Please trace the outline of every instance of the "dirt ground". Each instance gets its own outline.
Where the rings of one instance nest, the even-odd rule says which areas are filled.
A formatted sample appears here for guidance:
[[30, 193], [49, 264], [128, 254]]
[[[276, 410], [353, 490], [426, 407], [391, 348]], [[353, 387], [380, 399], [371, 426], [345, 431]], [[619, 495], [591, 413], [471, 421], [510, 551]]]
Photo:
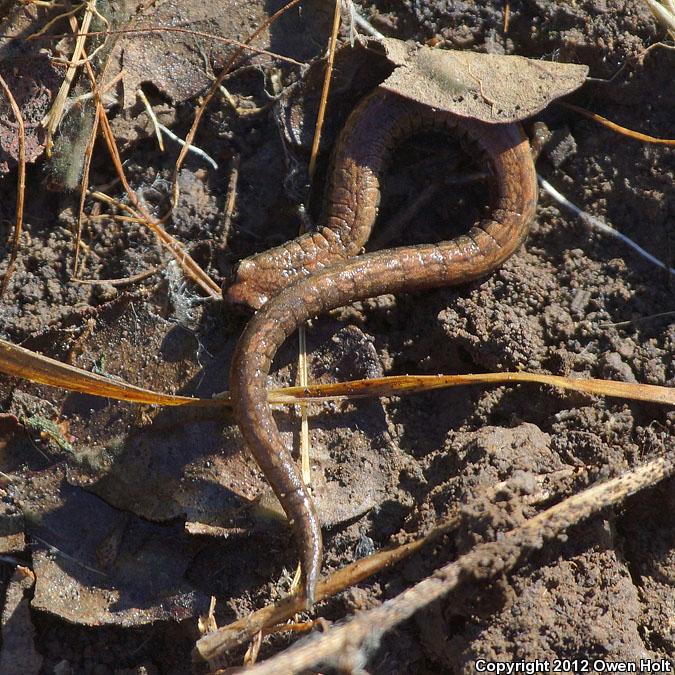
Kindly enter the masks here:
[[[1, 568], [5, 594], [0, 665], [8, 672], [120, 674], [205, 672], [190, 661], [200, 615], [215, 595], [217, 623], [221, 626], [287, 593], [295, 564], [295, 546], [230, 416], [210, 410], [161, 410], [65, 392], [0, 377]], [[533, 385], [459, 388], [422, 395], [312, 407], [310, 425], [316, 496], [325, 531], [327, 572], [393, 542], [403, 542], [429, 530], [440, 517], [459, 513], [460, 527], [406, 562], [318, 606], [317, 613], [332, 622], [392, 597], [479, 542], [491, 540], [565, 495], [673, 447], [675, 412], [665, 406], [586, 396]], [[406, 373], [436, 374], [519, 370], [667, 385], [675, 384], [672, 278], [617, 241], [590, 228], [542, 194], [528, 241], [501, 269], [483, 281], [452, 289], [367, 300], [313, 321], [308, 331], [311, 379], [320, 382]], [[89, 279], [124, 278], [163, 263], [160, 273], [124, 287], [71, 281], [78, 190], [69, 190], [65, 157], [83, 147], [88, 121], [85, 105], [69, 112], [59, 155], [50, 163], [42, 157], [28, 167], [25, 227], [15, 273], [0, 306], [1, 337], [58, 359], [151, 389], [206, 397], [227, 388], [227, 364], [247, 317], [214, 301], [203, 301], [141, 225], [102, 218], [86, 223], [82, 276]], [[629, 499], [620, 511], [603, 513], [537, 553], [513, 573], [488, 587], [467, 587], [398, 627], [368, 652], [367, 673], [474, 673], [476, 659], [672, 660], [675, 653], [675, 494], [669, 481]], [[453, 48], [587, 64], [592, 78], [569, 100], [645, 134], [674, 139], [675, 51], [646, 48], [667, 36], [638, 0], [512, 1], [508, 34], [503, 33], [503, 1], [378, 0], [360, 5], [362, 13], [385, 35]], [[209, 109], [194, 142], [218, 162], [218, 170], [191, 154], [180, 174], [181, 198], [167, 227], [218, 282], [238, 259], [295, 237], [300, 225], [298, 204], [308, 202], [306, 170], [308, 151], [285, 141], [271, 93], [299, 78], [300, 69], [259, 55], [225, 82], [240, 111], [218, 98]], [[621, 137], [554, 104], [539, 116], [553, 133], [537, 165], [539, 173], [585, 211], [602, 218], [672, 267], [675, 261], [675, 161], [672, 149]], [[222, 52], [190, 37], [178, 46], [137, 35], [128, 44], [127, 76], [143, 86], [163, 123], [185, 138], [198, 96], [223, 64]], [[171, 140], [161, 154], [144, 108], [128, 83], [112, 90], [109, 112], [130, 182], [155, 216], [167, 207], [177, 147]], [[422, 171], [470, 170], [458, 146], [417, 138], [395, 155], [379, 220], [388, 223], [429, 181]], [[482, 188], [441, 190], [396, 236], [394, 243], [440, 240], [472, 222], [481, 211]], [[241, 38], [279, 5], [272, 2], [195, 9], [173, 0], [147, 10], [154, 25], [199, 11], [196, 28]], [[266, 47], [305, 62], [323, 51], [332, 3], [313, 2], [272, 29]], [[16, 193], [16, 162], [3, 150], [0, 209], [2, 261], [9, 255]], [[97, 144], [89, 183], [125, 199], [102, 143]], [[278, 354], [274, 384], [295, 383], [297, 347], [293, 339]], [[134, 58], [165, 58], [174, 53], [174, 78], [134, 64]], [[290, 445], [299, 446], [297, 414], [279, 411], [278, 422]], [[339, 96], [331, 109], [326, 148], [349, 107]], [[223, 217], [233, 164], [239, 167], [232, 221]], [[0, 45], [0, 72], [6, 76], [23, 54]], [[317, 220], [327, 151], [309, 205], [310, 220]], [[293, 641], [286, 634], [265, 639], [260, 657], [269, 656]], [[36, 84], [51, 90], [54, 73], [45, 65], [30, 68]], [[16, 560], [34, 572], [35, 586], [14, 574]], [[13, 598], [23, 609], [12, 622], [6, 616]], [[244, 650], [231, 654], [225, 665], [240, 665]], [[1, 2], [4, 26], [17, 18]], [[41, 9], [33, 30], [47, 21]]]

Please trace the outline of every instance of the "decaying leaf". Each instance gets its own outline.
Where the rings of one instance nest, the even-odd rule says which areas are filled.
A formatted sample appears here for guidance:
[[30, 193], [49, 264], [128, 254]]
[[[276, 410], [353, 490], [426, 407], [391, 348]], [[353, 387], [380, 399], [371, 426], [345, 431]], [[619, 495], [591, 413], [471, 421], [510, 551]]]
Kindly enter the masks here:
[[[21, 110], [25, 125], [26, 162], [33, 162], [43, 154], [45, 135], [41, 122], [50, 107], [54, 93], [58, 89], [62, 76], [38, 43], [22, 41], [0, 42], [0, 71]], [[6, 173], [15, 166], [18, 155], [18, 135], [16, 121], [6, 97], [0, 96], [0, 173]], [[24, 36], [34, 25], [36, 19], [37, 11], [35, 7], [21, 5], [13, 8], [7, 17], [0, 25], [0, 32], [4, 36], [17, 37]]]
[[[588, 71], [588, 66], [528, 59], [524, 57], [488, 54], [462, 51], [434, 49], [394, 39], [388, 38], [380, 42], [385, 55], [396, 68], [382, 84], [382, 88], [442, 110], [446, 110], [460, 116], [474, 118], [491, 123], [504, 123], [522, 120], [537, 113], [554, 100], [575, 90], [583, 84]], [[370, 42], [371, 49], [380, 43]]]
[[[166, 31], [131, 33], [119, 40], [111, 60], [119, 63], [119, 69], [124, 69], [124, 89], [123, 104], [126, 109], [136, 103], [136, 92], [140, 85], [147, 82], [176, 104], [196, 96], [213, 83], [211, 69], [218, 70], [237, 47], [227, 43], [210, 39], [209, 34], [240, 41], [265, 22], [269, 15], [286, 3], [259, 0], [243, 3], [233, 0], [216, 3], [187, 3], [174, 0], [160, 3], [155, 3], [144, 13], [139, 14], [126, 28], [132, 31], [149, 27], [174, 27], [185, 32]], [[296, 9], [270, 30], [261, 34], [254, 43], [258, 49], [270, 49], [301, 60], [308, 58], [317, 52], [315, 36], [322, 33], [325, 20], [322, 13], [305, 8], [301, 17]], [[270, 63], [270, 57], [249, 52], [245, 63]], [[189, 34], [190, 30], [203, 34]]]
[[184, 580], [185, 571], [195, 553], [194, 541], [183, 533], [181, 523], [162, 525], [148, 522], [111, 507], [97, 497], [66, 482], [64, 466], [58, 465], [16, 484], [14, 497], [23, 511], [31, 544], [36, 584], [32, 606], [80, 624], [133, 626], [161, 620], [182, 620], [197, 616], [208, 608], [208, 599]]
[[[544, 108], [552, 101], [582, 86], [588, 70], [587, 66], [543, 61], [520, 57], [436, 49], [391, 38], [382, 41], [373, 39], [356, 41], [354, 45], [345, 44], [336, 51], [328, 118], [323, 133], [325, 146], [329, 146], [344, 122], [347, 114], [361, 97], [377, 86], [428, 105], [462, 116], [477, 118], [486, 122], [501, 123], [523, 120]], [[313, 62], [303, 78], [302, 87], [287, 90], [283, 112], [284, 132], [291, 143], [303, 147], [311, 146], [326, 62], [322, 59]]]
[[[219, 410], [175, 409], [147, 413], [142, 424], [138, 407], [55, 390], [51, 405], [40, 405], [40, 387], [24, 383], [9, 396], [10, 408], [18, 415], [40, 415], [67, 425], [72, 447], [67, 451], [50, 440], [42, 456], [33, 448], [41, 463], [37, 470], [17, 470], [7, 488], [8, 498], [21, 509], [14, 529], [26, 530], [37, 581], [32, 606], [81, 625], [139, 625], [158, 620], [182, 620], [204, 611], [207, 598], [184, 581], [213, 573], [211, 554], [218, 557], [220, 567], [241, 562], [215, 547], [233, 545], [240, 551], [244, 545], [252, 561], [259, 557], [260, 536], [269, 541], [270, 534], [254, 534], [261, 524], [281, 512], [233, 425]], [[203, 381], [196, 353], [199, 344], [192, 334], [128, 299], [115, 301], [85, 320], [85, 329], [51, 329], [31, 339], [31, 346], [89, 368], [96, 362], [106, 373], [118, 373], [153, 386], [192, 379], [207, 391], [222, 384], [216, 363], [228, 361], [231, 345], [214, 351]], [[333, 419], [318, 418], [312, 434], [320, 447], [330, 445], [330, 451], [318, 452], [313, 459], [322, 521], [333, 525], [352, 519], [392, 499], [404, 454], [390, 440], [386, 415], [380, 400], [340, 403], [342, 431], [336, 436]], [[381, 376], [383, 370], [371, 341], [357, 327], [345, 328], [335, 335], [335, 323], [315, 332], [309, 345], [314, 356], [313, 381], [334, 381], [336, 371], [344, 378]], [[294, 366], [286, 364], [276, 376], [284, 383], [294, 378]], [[286, 414], [279, 419], [290, 444], [294, 422]], [[280, 572], [277, 566], [255, 574], [257, 582]], [[361, 421], [365, 405], [369, 424], [351, 422], [352, 415]], [[273, 525], [283, 539], [288, 535], [284, 524]], [[66, 460], [43, 470], [44, 460]], [[292, 365], [292, 347], [280, 356]], [[232, 578], [242, 579], [241, 571], [231, 571]], [[37, 395], [19, 394], [24, 387]], [[357, 480], [367, 470], [369, 481]], [[220, 539], [209, 544], [204, 535]], [[160, 354], [160, 363], [148, 357]], [[16, 429], [16, 417], [7, 417]]]
[[[69, 462], [69, 482], [97, 495], [109, 505], [150, 520], [163, 522], [184, 517], [188, 532], [221, 535], [253, 529], [262, 521], [284, 516], [269, 487], [246, 450], [232, 419], [221, 409], [167, 409], [142, 412], [138, 406], [35, 386], [25, 382], [8, 393], [9, 410], [22, 419], [44, 418], [68, 427], [69, 449], [60, 446], [53, 436], [44, 439], [51, 457]], [[151, 303], [143, 305], [128, 295], [84, 316], [75, 317], [71, 326], [49, 329], [29, 339], [25, 346], [90, 371], [95, 365], [106, 378], [122, 377], [125, 381], [163, 391], [187, 388], [186, 393], [207, 397], [227, 387], [223, 365], [230, 361], [232, 345], [214, 333], [207, 341], [153, 311]], [[344, 428], [336, 440], [332, 422], [316, 423], [313, 433], [316, 444], [325, 435], [332, 439], [331, 452], [316, 454], [315, 486], [322, 522], [332, 525], [354, 518], [388, 499], [396, 478], [400, 452], [389, 441], [386, 417], [380, 400], [340, 404]], [[382, 368], [371, 341], [357, 328], [343, 329], [335, 336], [335, 324], [316, 332], [311, 342], [317, 368], [311, 375], [314, 382], [335, 382], [335, 372], [342, 378], [382, 376]], [[363, 415], [363, 407], [370, 409], [368, 426], [349, 430], [351, 416]], [[294, 431], [293, 418], [283, 414], [279, 421], [290, 445]], [[293, 382], [293, 367], [288, 365], [278, 372], [279, 384]], [[293, 348], [290, 344], [283, 356], [286, 363], [293, 363]], [[366, 466], [371, 478], [368, 482], [356, 479]], [[15, 462], [0, 466], [4, 471], [15, 471]], [[38, 429], [30, 435], [37, 441], [41, 437]], [[27, 450], [41, 460], [35, 447]], [[47, 392], [51, 406], [41, 400]]]
[[35, 648], [35, 630], [31, 619], [28, 595], [35, 581], [35, 576], [31, 570], [22, 566], [17, 566], [6, 588], [2, 613], [2, 647], [0, 651], [0, 673], [20, 673], [24, 675], [31, 675], [39, 673], [43, 661], [42, 657]]

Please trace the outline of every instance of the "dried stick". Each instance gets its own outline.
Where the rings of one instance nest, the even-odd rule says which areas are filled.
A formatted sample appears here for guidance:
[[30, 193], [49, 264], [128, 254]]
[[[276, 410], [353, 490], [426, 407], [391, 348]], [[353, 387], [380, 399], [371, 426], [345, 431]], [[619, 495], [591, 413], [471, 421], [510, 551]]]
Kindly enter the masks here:
[[[270, 626], [284, 622], [306, 608], [297, 595], [289, 595], [277, 604], [267, 606], [245, 617], [204, 636], [196, 643], [195, 656], [208, 661], [212, 661], [228, 651], [254, 638], [256, 634]], [[395, 547], [382, 550], [354, 562], [338, 570], [325, 579], [319, 582], [316, 593], [317, 601], [330, 597], [397, 563], [416, 552], [429, 543], [458, 526], [459, 520], [457, 516], [452, 516], [426, 535], [412, 542]]]
[[100, 122], [100, 117], [98, 107], [97, 107], [89, 139], [86, 146], [82, 173], [81, 188], [78, 212], [77, 229], [74, 258], [72, 272], [72, 276], [76, 277], [78, 273], [79, 253], [81, 242], [82, 228], [82, 224], [84, 216], [84, 207], [88, 190], [89, 177], [92, 158]]
[[[128, 182], [122, 164], [120, 154], [99, 94], [99, 89], [92, 66], [87, 59], [84, 65], [94, 93], [97, 107], [97, 114], [103, 133], [108, 148], [119, 178], [132, 204], [144, 218], [144, 224], [151, 229], [158, 239], [169, 251], [189, 278], [199, 285], [209, 296], [218, 300], [222, 295], [219, 287], [190, 256], [179, 241], [166, 232], [159, 222], [155, 221], [144, 208], [135, 192]], [[71, 16], [71, 25], [77, 33], [77, 21]]]
[[[47, 136], [45, 147], [46, 155], [50, 157], [53, 144], [53, 136], [62, 118], [67, 98], [81, 57], [85, 55], [86, 65], [89, 65], [85, 52], [85, 45], [87, 34], [95, 9], [96, 0], [92, 0], [84, 4], [86, 8], [82, 24], [82, 34], [77, 37], [71, 61], [68, 66], [64, 80], [55, 99], [53, 106], [43, 120], [42, 125], [46, 128]], [[70, 21], [75, 23], [77, 33], [77, 21], [74, 16], [70, 14]]]
[[[305, 64], [290, 57], [266, 50], [254, 47], [245, 42], [211, 33], [190, 29], [172, 26], [152, 26], [147, 27], [116, 29], [97, 31], [80, 32], [75, 34], [66, 34], [45, 36], [45, 39], [54, 40], [61, 39], [65, 37], [88, 37], [118, 35], [157, 34], [168, 33], [176, 33], [189, 35], [195, 37], [200, 37], [210, 40], [235, 46], [243, 50], [250, 51], [256, 54], [264, 55], [301, 67]], [[43, 36], [36, 33], [28, 39], [36, 39]]]
[[17, 122], [18, 132], [18, 178], [14, 236], [12, 250], [5, 275], [0, 286], [0, 298], [3, 296], [9, 284], [18, 254], [23, 225], [23, 218], [25, 194], [25, 177], [26, 171], [25, 148], [25, 127], [22, 113], [15, 99], [4, 78], [0, 74], [0, 84], [9, 102]]
[[443, 567], [421, 582], [375, 609], [363, 612], [344, 624], [320, 635], [312, 636], [263, 663], [246, 670], [247, 675], [273, 675], [277, 673], [292, 675], [321, 663], [339, 664], [348, 669], [364, 648], [374, 648], [383, 634], [421, 609], [467, 583], [491, 581], [515, 568], [526, 553], [541, 548], [545, 542], [555, 538], [568, 528], [608, 507], [617, 505], [630, 495], [654, 485], [673, 474], [675, 470], [675, 451], [648, 462], [613, 479], [595, 485], [563, 501], [528, 520], [522, 525], [502, 535], [499, 541], [480, 544], [454, 562]]

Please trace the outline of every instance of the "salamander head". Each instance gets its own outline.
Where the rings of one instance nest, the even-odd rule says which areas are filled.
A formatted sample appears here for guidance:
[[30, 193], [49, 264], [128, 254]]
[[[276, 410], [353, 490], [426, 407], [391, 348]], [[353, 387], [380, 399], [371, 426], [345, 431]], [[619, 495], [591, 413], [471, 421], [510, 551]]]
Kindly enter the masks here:
[[242, 308], [258, 310], [267, 302], [268, 298], [266, 291], [260, 283], [260, 275], [256, 265], [252, 261], [244, 259], [230, 269], [222, 286], [223, 298], [228, 304]]

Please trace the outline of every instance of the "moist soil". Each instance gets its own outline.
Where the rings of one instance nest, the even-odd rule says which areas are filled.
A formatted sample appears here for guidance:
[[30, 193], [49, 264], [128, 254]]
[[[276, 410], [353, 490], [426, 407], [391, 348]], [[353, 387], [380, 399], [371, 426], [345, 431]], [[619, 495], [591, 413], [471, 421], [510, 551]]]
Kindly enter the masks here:
[[[199, 613], [216, 597], [215, 621], [221, 626], [287, 593], [295, 563], [295, 547], [259, 472], [245, 451], [234, 421], [225, 412], [160, 410], [64, 392], [2, 376], [2, 465], [4, 518], [20, 518], [28, 546], [6, 543], [4, 552], [32, 568], [37, 579], [23, 622], [45, 673], [204, 673], [191, 659]], [[317, 501], [325, 528], [325, 573], [391, 543], [409, 542], [449, 515], [459, 516], [458, 528], [405, 562], [318, 606], [317, 614], [333, 622], [392, 597], [478, 543], [494, 539], [562, 496], [673, 448], [675, 413], [665, 406], [583, 395], [532, 385], [460, 388], [407, 397], [312, 406], [309, 421]], [[675, 382], [672, 278], [623, 244], [590, 227], [542, 193], [528, 243], [488, 279], [452, 289], [364, 301], [313, 321], [307, 330], [311, 380], [321, 382], [394, 374], [464, 373], [520, 370], [673, 386]], [[672, 479], [632, 497], [621, 507], [573, 528], [493, 585], [468, 587], [419, 613], [370, 647], [365, 668], [370, 673], [474, 673], [476, 660], [583, 660], [672, 660], [675, 649], [675, 500]], [[61, 170], [42, 158], [28, 168], [25, 224], [17, 266], [0, 308], [2, 337], [70, 363], [160, 391], [208, 397], [227, 388], [227, 364], [247, 317], [215, 301], [205, 301], [158, 248], [151, 233], [136, 223], [91, 219], [83, 233], [82, 278], [121, 279], [161, 264], [159, 273], [126, 286], [75, 283], [71, 278], [78, 192], [55, 189]], [[675, 51], [645, 48], [667, 37], [642, 2], [511, 2], [508, 33], [504, 33], [504, 2], [378, 1], [362, 5], [362, 12], [386, 35], [451, 48], [588, 64], [592, 79], [569, 100], [645, 134], [674, 139]], [[270, 95], [274, 77], [284, 85], [302, 78], [290, 65], [275, 71], [268, 61], [243, 67], [226, 84], [241, 109], [237, 113], [220, 97], [210, 107], [194, 142], [220, 166], [217, 170], [190, 154], [179, 176], [181, 198], [166, 226], [215, 280], [223, 281], [236, 260], [295, 237], [302, 221], [316, 222], [328, 157], [324, 152], [313, 192], [306, 188], [307, 149], [287, 142]], [[537, 116], [553, 132], [536, 165], [541, 175], [581, 208], [607, 222], [672, 267], [675, 260], [675, 161], [670, 148], [622, 137], [556, 104]], [[462, 177], [474, 168], [459, 145], [418, 137], [396, 152], [387, 180], [374, 247], [445, 239], [480, 216], [485, 192], [482, 184], [441, 188], [395, 233], [388, 224], [433, 180], [451, 171]], [[109, 112], [130, 182], [152, 212], [161, 215], [168, 202], [176, 145], [159, 152], [144, 107], [112, 103]], [[271, 31], [272, 50], [301, 39], [305, 60], [322, 52], [330, 12], [309, 4], [300, 20], [312, 23], [312, 31], [289, 36], [283, 27]], [[195, 100], [172, 101], [159, 83], [149, 80], [145, 88], [164, 123], [185, 138]], [[17, 168], [11, 162], [0, 186], [3, 243], [11, 239]], [[98, 143], [89, 182], [124, 200], [102, 143]], [[279, 353], [273, 383], [295, 384], [297, 347], [293, 339]], [[298, 448], [299, 417], [282, 410], [277, 418], [286, 439]], [[261, 658], [283, 649], [293, 638], [281, 634], [264, 640]], [[235, 209], [225, 217], [232, 167], [238, 166]], [[328, 113], [337, 128], [350, 107], [338, 96]], [[14, 567], [2, 558], [3, 579], [8, 585]], [[244, 651], [230, 654], [225, 665], [240, 665]], [[4, 645], [17, 637], [3, 622]], [[59, 425], [46, 433], [39, 420]], [[166, 597], [185, 601], [168, 607]]]

